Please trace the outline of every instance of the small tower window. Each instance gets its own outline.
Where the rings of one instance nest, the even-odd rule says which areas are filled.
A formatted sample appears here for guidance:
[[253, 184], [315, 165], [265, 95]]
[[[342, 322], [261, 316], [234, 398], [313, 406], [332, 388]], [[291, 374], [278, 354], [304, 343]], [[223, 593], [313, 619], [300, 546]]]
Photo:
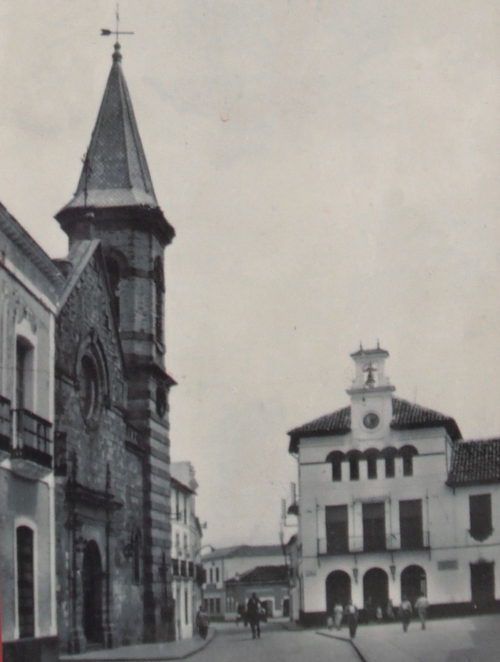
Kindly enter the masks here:
[[163, 344], [164, 322], [164, 294], [165, 290], [163, 264], [161, 258], [157, 257], [155, 261], [153, 274], [154, 282], [155, 306], [155, 335], [156, 341]]

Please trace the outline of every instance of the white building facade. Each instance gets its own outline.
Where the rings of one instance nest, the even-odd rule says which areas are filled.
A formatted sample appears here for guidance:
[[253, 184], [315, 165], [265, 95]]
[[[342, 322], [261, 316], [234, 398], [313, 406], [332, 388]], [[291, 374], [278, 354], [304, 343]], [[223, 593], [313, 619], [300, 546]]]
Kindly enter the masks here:
[[345, 605], [351, 597], [366, 618], [372, 617], [379, 605], [386, 615], [389, 601], [398, 606], [404, 594], [413, 602], [421, 594], [426, 594], [431, 605], [431, 613], [467, 613], [476, 608], [490, 608], [500, 597], [500, 586], [495, 587], [495, 560], [500, 561], [500, 528], [492, 523], [500, 518], [500, 440], [463, 442], [457, 423], [451, 418], [395, 397], [393, 388], [385, 374], [385, 362], [390, 354], [379, 347], [351, 354], [355, 364], [355, 378], [349, 391], [350, 405], [290, 431], [289, 451], [297, 458], [299, 478], [299, 519], [297, 580], [300, 598], [300, 618], [306, 624], [324, 623], [338, 599]]
[[201, 603], [201, 583], [202, 576], [200, 559], [201, 541], [202, 530], [195, 511], [195, 498], [198, 485], [195, 479], [195, 470], [190, 462], [172, 462], [171, 467], [171, 502], [172, 524], [172, 547], [171, 554], [172, 560], [173, 594], [175, 602], [175, 632], [177, 640], [191, 638], [195, 633], [195, 621], [196, 613]]
[[58, 659], [56, 604], [53, 422], [54, 418], [54, 345], [56, 302], [63, 278], [50, 259], [1, 204], [0, 206], [0, 505], [0, 596], [2, 612], [3, 661], [8, 662], [24, 659], [51, 661]]
[[[226, 588], [226, 581], [237, 578], [258, 566], [278, 566], [283, 565], [285, 556], [280, 545], [240, 545], [214, 550], [202, 557], [205, 581], [203, 588], [204, 608], [213, 620], [234, 620], [237, 612], [237, 602], [232, 595], [227, 595]], [[263, 598], [267, 596], [258, 596]]]

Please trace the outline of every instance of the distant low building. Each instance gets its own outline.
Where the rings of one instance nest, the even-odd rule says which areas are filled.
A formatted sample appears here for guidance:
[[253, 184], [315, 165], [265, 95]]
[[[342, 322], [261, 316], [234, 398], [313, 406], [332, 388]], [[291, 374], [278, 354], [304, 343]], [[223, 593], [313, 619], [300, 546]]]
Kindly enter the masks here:
[[173, 594], [175, 602], [175, 635], [177, 640], [193, 637], [195, 633], [195, 619], [196, 613], [201, 603], [201, 568], [199, 554], [201, 547], [202, 530], [198, 519], [195, 513], [195, 498], [198, 485], [195, 479], [195, 470], [190, 462], [173, 462], [171, 466], [171, 499], [172, 537], [173, 543], [171, 553], [172, 560]]
[[265, 608], [268, 618], [290, 616], [289, 581], [289, 569], [287, 565], [278, 566], [258, 566], [238, 576], [226, 581], [226, 604], [235, 608], [226, 611], [236, 615], [239, 605], [245, 606], [254, 591]]
[[289, 452], [299, 460], [299, 530], [295, 571], [300, 599], [300, 619], [306, 624], [324, 623], [338, 600], [345, 605], [350, 597], [369, 619], [379, 606], [386, 614], [389, 600], [398, 606], [404, 594], [413, 602], [420, 593], [427, 594], [431, 613], [467, 613], [500, 605], [500, 583], [494, 576], [500, 562], [500, 528], [492, 526], [500, 515], [500, 439], [464, 441], [454, 418], [395, 397], [394, 388], [385, 374], [386, 351], [379, 348], [352, 353], [356, 369], [355, 378], [349, 390], [351, 404], [290, 431]]
[[284, 561], [283, 551], [281, 545], [239, 545], [215, 550], [208, 554], [203, 556], [202, 561], [205, 574], [204, 595], [204, 607], [213, 619], [234, 619], [236, 615], [236, 604], [232, 599], [228, 601], [226, 597], [226, 581], [254, 569], [257, 565], [276, 566], [283, 565]]

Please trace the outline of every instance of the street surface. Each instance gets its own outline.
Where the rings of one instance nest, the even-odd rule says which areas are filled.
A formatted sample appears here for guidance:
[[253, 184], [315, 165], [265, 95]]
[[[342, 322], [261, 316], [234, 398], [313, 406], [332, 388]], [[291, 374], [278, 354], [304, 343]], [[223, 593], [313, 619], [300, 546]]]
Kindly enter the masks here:
[[243, 624], [237, 626], [233, 623], [229, 624], [215, 624], [217, 634], [209, 646], [195, 655], [192, 659], [198, 662], [330, 662], [361, 662], [349, 642], [340, 641], [316, 634], [313, 630], [305, 631], [287, 631], [280, 623], [272, 622], [262, 625], [261, 638], [253, 641], [250, 627], [245, 628]]

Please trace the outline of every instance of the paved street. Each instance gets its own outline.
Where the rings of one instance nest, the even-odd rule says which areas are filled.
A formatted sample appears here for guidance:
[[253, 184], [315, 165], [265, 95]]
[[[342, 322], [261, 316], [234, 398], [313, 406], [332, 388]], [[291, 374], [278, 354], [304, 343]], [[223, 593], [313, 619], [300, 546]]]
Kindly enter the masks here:
[[360, 662], [359, 658], [349, 643], [320, 636], [313, 631], [286, 631], [280, 623], [269, 623], [263, 625], [261, 639], [253, 640], [250, 629], [242, 625], [236, 626], [234, 624], [218, 625], [216, 637], [208, 647], [193, 658], [197, 662], [263, 662], [331, 662]]

